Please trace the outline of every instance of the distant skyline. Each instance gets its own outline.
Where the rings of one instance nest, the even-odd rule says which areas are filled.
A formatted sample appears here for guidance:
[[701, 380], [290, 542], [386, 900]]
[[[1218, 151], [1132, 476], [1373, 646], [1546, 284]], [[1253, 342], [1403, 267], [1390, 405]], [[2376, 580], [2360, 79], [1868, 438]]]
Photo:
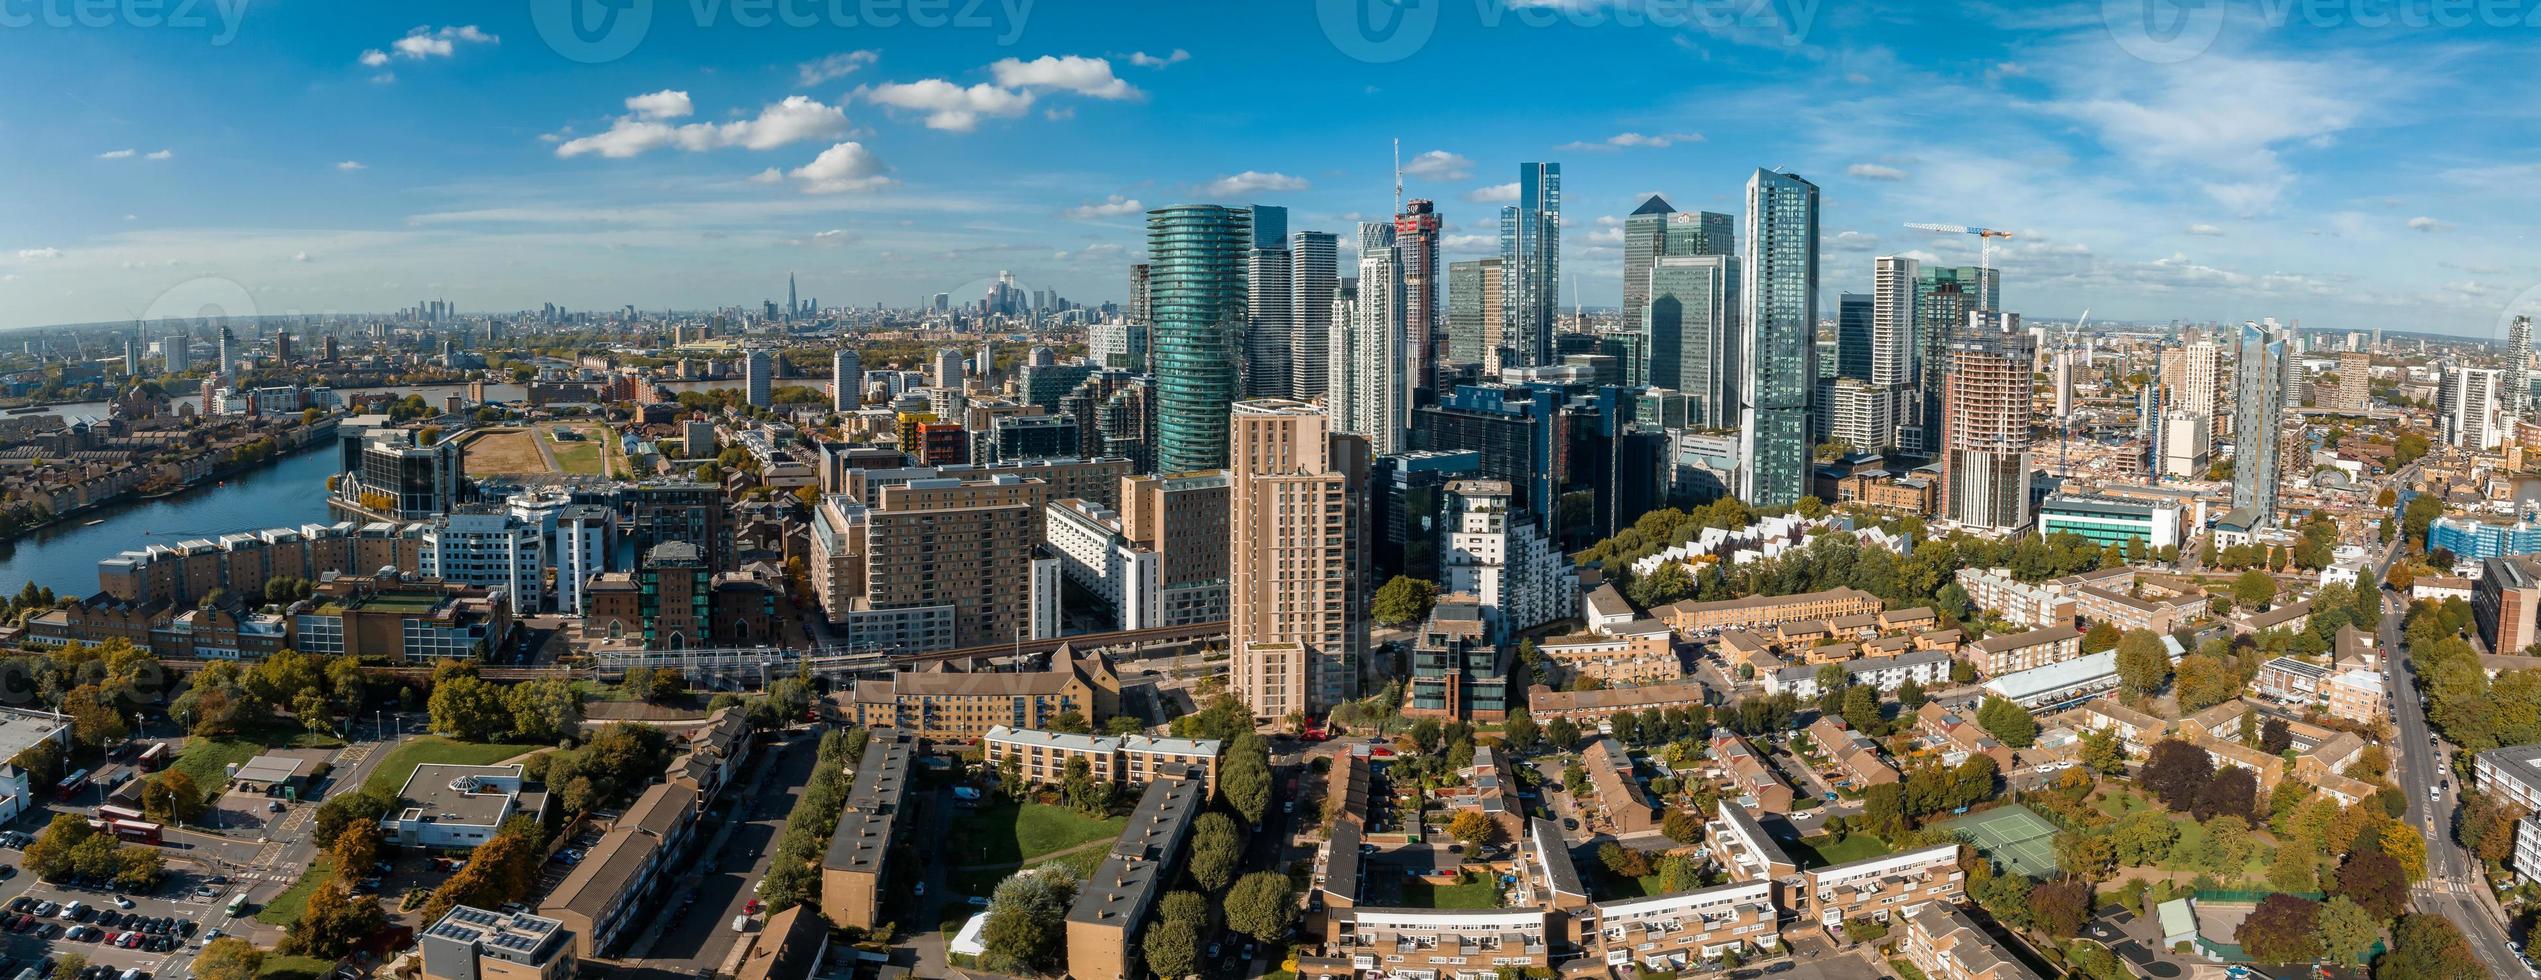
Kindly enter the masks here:
[[1344, 233], [1393, 209], [1392, 139], [1401, 138], [1406, 196], [1438, 201], [1443, 262], [1496, 255], [1498, 215], [1525, 160], [1563, 164], [1562, 307], [1621, 302], [1622, 218], [1650, 192], [1683, 209], [1737, 213], [1748, 172], [1779, 166], [1823, 187], [1821, 307], [1870, 287], [1875, 255], [1974, 266], [1974, 239], [1904, 229], [1928, 221], [2013, 230], [1996, 254], [2006, 306], [2030, 319], [2237, 321], [2272, 316], [2314, 329], [2420, 331], [2489, 338], [2541, 296], [2541, 259], [2517, 217], [2541, 202], [2527, 27], [2430, 28], [2268, 20], [2277, 5], [2207, 4], [2184, 42], [2147, 46], [2141, 26], [2105, 23], [2102, 5], [1846, 3], [1693, 4], [1691, 21], [1637, 0], [1413, 0], [1407, 28], [1377, 40], [1351, 24], [1347, 0], [1271, 5], [986, 3], [973, 27], [747, 26], [744, 5], [633, 1], [652, 18], [630, 50], [547, 42], [536, 3], [430, 12], [352, 5], [231, 4], [202, 28], [25, 25], [0, 32], [0, 188], [0, 329], [197, 312], [381, 312], [443, 298], [466, 310], [715, 308], [784, 299], [786, 275], [826, 304], [917, 306], [935, 291], [975, 300], [1002, 270], [1081, 302], [1119, 301], [1144, 250], [1144, 210], [1180, 203], [1285, 205], [1293, 229]]

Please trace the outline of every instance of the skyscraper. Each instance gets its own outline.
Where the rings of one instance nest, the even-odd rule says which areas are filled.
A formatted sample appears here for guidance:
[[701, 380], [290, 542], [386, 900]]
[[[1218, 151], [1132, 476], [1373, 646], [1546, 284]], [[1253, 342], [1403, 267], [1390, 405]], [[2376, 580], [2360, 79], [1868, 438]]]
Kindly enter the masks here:
[[1668, 220], [1674, 209], [1661, 197], [1653, 194], [1623, 220], [1624, 256], [1621, 321], [1627, 329], [1640, 329], [1650, 300], [1651, 288], [1648, 278], [1654, 259], [1666, 253]]
[[1247, 301], [1243, 386], [1247, 397], [1272, 397], [1289, 395], [1293, 377], [1292, 326], [1291, 306], [1293, 289], [1286, 207], [1255, 205], [1250, 208], [1251, 242], [1246, 254]]
[[1975, 267], [1922, 267], [1914, 274], [1912, 314], [1918, 355], [1915, 359], [1913, 384], [1920, 394], [1912, 419], [1914, 443], [1926, 452], [1937, 453], [1944, 422], [1941, 416], [1944, 384], [1950, 359], [1949, 342], [1954, 335], [1965, 328], [1971, 312], [1999, 309], [1999, 273]]
[[1404, 286], [1404, 320], [1411, 377], [1405, 382], [1414, 399], [1433, 402], [1441, 344], [1442, 314], [1439, 304], [1439, 245], [1443, 222], [1430, 201], [1417, 199], [1405, 203], [1403, 212], [1394, 217], [1394, 235]]
[[2510, 414], [2520, 417], [2528, 414], [2527, 409], [2533, 402], [2531, 390], [2531, 367], [2534, 356], [2532, 321], [2531, 316], [2518, 314], [2511, 319], [2507, 339], [2504, 399], [2505, 410]]
[[1246, 321], [1246, 262], [1251, 240], [1247, 210], [1213, 205], [1180, 205], [1149, 211], [1150, 303], [1154, 324], [1151, 334], [1159, 383], [1157, 467], [1164, 473], [1223, 467], [1227, 458], [1227, 423], [1237, 385], [1237, 342]]
[[1918, 263], [1914, 258], [1883, 256], [1875, 260], [1874, 291], [1871, 297], [1870, 364], [1866, 378], [1881, 386], [1911, 386], [1917, 378], [1921, 351], [1917, 347], [1917, 308], [1915, 303]]
[[1408, 285], [1394, 224], [1367, 222], [1359, 227], [1358, 293], [1349, 323], [1336, 325], [1336, 334], [1347, 339], [1333, 350], [1333, 376], [1326, 392], [1335, 430], [1367, 438], [1373, 453], [1387, 456], [1403, 450], [1410, 417], [1411, 400], [1410, 327], [1407, 321]]
[[1706, 211], [1702, 212], [1682, 212], [1671, 214], [1666, 218], [1663, 254], [1674, 256], [1709, 255], [1737, 255], [1735, 228], [1736, 220], [1730, 215]]
[[1363, 505], [1368, 459], [1364, 440], [1331, 434], [1327, 417], [1314, 405], [1294, 400], [1249, 400], [1232, 406], [1228, 501], [1230, 690], [1259, 717], [1280, 718], [1292, 712], [1318, 713], [1354, 696], [1366, 637], [1365, 596], [1359, 579], [1366, 556]]
[[2282, 365], [2286, 354], [2286, 343], [2254, 322], [2244, 322], [2239, 338], [2233, 434], [2236, 447], [2233, 475], [2232, 505], [2235, 512], [2246, 512], [2252, 527], [2274, 525], [2278, 488], [2278, 439], [2285, 402]]
[[1745, 312], [1741, 319], [1742, 412], [1741, 447], [1746, 464], [1741, 474], [1741, 496], [1754, 506], [1790, 506], [1808, 493], [1811, 454], [1809, 398], [1815, 385], [1814, 340], [1817, 317], [1819, 188], [1796, 175], [1758, 169], [1748, 183], [1741, 294]]
[[789, 271], [788, 282], [788, 319], [799, 316], [802, 312], [796, 285], [795, 275]]
[[216, 362], [213, 372], [226, 375], [234, 369], [236, 364], [234, 347], [236, 340], [234, 332], [225, 325], [220, 328], [217, 345]]
[[2030, 441], [2034, 340], [2020, 328], [2016, 314], [1977, 312], [1950, 345], [1951, 357], [1945, 372], [1942, 510], [1945, 519], [1970, 527], [1992, 530], [2014, 530], [2029, 525]]
[[174, 334], [162, 338], [159, 345], [166, 373], [180, 374], [190, 370], [190, 336], [186, 334]]
[[1137, 263], [1130, 266], [1128, 295], [1123, 316], [1127, 323], [1146, 325], [1152, 322], [1149, 298], [1149, 291], [1151, 267], [1149, 263]]
[[1514, 354], [1508, 366], [1532, 366], [1554, 364], [1553, 326], [1558, 303], [1560, 222], [1560, 167], [1558, 163], [1521, 163], [1516, 203], [1501, 209], [1500, 254], [1502, 265], [1503, 345]]
[[1847, 292], [1839, 295], [1836, 376], [1846, 378], [1869, 382], [1872, 373], [1875, 321], [1873, 295]]
[[1333, 352], [1330, 346], [1335, 293], [1338, 286], [1337, 236], [1330, 232], [1298, 231], [1291, 238], [1290, 354], [1292, 363], [1288, 397], [1307, 401], [1325, 395]]
[[1738, 420], [1740, 284], [1738, 259], [1726, 255], [1659, 257], [1646, 275], [1650, 288], [1643, 325], [1651, 385], [1681, 392], [1688, 398], [1687, 425], [1699, 428], [1726, 428]]
[[1446, 359], [1456, 365], [1481, 365], [1487, 373], [1496, 367], [1496, 350], [1501, 346], [1502, 314], [1501, 262], [1495, 258], [1452, 263], [1448, 270]]
[[2504, 434], [2502, 422], [2509, 417], [2504, 408], [2504, 396], [2511, 391], [2505, 385], [2503, 372], [2493, 369], [2446, 365], [2443, 370], [2438, 398], [2440, 433], [2448, 445], [2475, 451], [2494, 449]]
[[852, 348], [843, 346], [833, 352], [833, 410], [840, 413], [849, 413], [861, 409], [863, 377], [860, 355]]
[[765, 351], [750, 351], [744, 359], [746, 400], [749, 405], [760, 408], [770, 408], [773, 404], [772, 397], [773, 365], [770, 354]]

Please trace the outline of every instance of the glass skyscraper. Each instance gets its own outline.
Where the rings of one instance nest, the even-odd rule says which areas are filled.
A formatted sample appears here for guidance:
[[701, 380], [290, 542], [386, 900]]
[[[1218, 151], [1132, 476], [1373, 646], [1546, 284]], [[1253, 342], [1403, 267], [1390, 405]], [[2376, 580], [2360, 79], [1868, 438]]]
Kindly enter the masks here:
[[1647, 274], [1650, 290], [1643, 327], [1649, 385], [1675, 390], [1687, 397], [1687, 425], [1699, 428], [1724, 428], [1737, 423], [1740, 264], [1734, 256], [1660, 256]]
[[1978, 267], [1933, 267], [1914, 269], [1911, 305], [1915, 349], [1912, 381], [1919, 394], [1913, 406], [1909, 446], [1937, 455], [1943, 435], [1942, 401], [1952, 338], [1964, 330], [1971, 312], [2000, 311], [1999, 272]]
[[1874, 306], [1872, 294], [1848, 293], [1839, 295], [1839, 307], [1837, 345], [1838, 359], [1836, 376], [1870, 381], [1872, 373], [1874, 334]]
[[1516, 204], [1502, 208], [1500, 228], [1500, 255], [1502, 262], [1503, 343], [1510, 353], [1503, 366], [1534, 366], [1554, 363], [1553, 326], [1558, 297], [1561, 193], [1559, 163], [1521, 163]]
[[1812, 453], [1810, 396], [1815, 386], [1815, 326], [1817, 321], [1819, 188], [1795, 175], [1759, 169], [1748, 183], [1741, 294], [1746, 313], [1741, 319], [1743, 361], [1741, 448], [1746, 461], [1740, 495], [1754, 506], [1789, 506], [1807, 494]]
[[1226, 466], [1229, 419], [1238, 383], [1239, 343], [1246, 327], [1249, 253], [1253, 245], [1249, 210], [1212, 205], [1178, 205], [1148, 212], [1149, 289], [1153, 350], [1158, 378], [1157, 469], [1168, 474]]
[[1243, 387], [1248, 397], [1278, 397], [1290, 395], [1294, 356], [1290, 311], [1292, 273], [1285, 207], [1256, 205], [1250, 208], [1251, 240], [1246, 263], [1247, 291], [1247, 329], [1245, 334]]
[[2287, 343], [2256, 322], [2244, 322], [2239, 338], [2233, 432], [2237, 444], [2232, 485], [2232, 505], [2235, 512], [2249, 511], [2250, 527], [2273, 525], [2278, 491], [2278, 448], [2281, 419], [2287, 401], [2282, 369], [2287, 355]]

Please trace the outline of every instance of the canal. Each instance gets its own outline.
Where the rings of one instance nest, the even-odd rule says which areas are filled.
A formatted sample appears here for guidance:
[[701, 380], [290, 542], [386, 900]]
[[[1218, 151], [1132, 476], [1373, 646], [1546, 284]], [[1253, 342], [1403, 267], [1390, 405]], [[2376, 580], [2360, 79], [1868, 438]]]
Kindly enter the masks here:
[[0, 589], [12, 595], [29, 580], [65, 596], [86, 596], [97, 591], [96, 563], [123, 551], [234, 532], [328, 522], [325, 482], [339, 458], [330, 439], [315, 447], [252, 470], [157, 499], [129, 501], [82, 513], [0, 544]]

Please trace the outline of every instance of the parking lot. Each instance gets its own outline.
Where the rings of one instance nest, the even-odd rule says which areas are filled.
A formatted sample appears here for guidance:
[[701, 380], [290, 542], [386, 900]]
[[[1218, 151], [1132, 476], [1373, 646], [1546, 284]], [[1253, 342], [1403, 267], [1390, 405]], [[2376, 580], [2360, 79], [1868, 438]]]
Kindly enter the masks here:
[[[117, 970], [137, 969], [157, 977], [182, 977], [197, 948], [228, 920], [221, 904], [229, 889], [193, 875], [172, 872], [155, 892], [148, 894], [119, 893], [112, 890], [42, 883], [25, 874], [13, 874], [0, 889], [0, 953], [11, 960], [8, 970], [39, 965], [67, 953], [79, 953], [93, 964]], [[197, 896], [195, 890], [208, 887], [210, 895]], [[78, 911], [65, 918], [75, 901]], [[37, 916], [49, 906], [51, 915]]]

